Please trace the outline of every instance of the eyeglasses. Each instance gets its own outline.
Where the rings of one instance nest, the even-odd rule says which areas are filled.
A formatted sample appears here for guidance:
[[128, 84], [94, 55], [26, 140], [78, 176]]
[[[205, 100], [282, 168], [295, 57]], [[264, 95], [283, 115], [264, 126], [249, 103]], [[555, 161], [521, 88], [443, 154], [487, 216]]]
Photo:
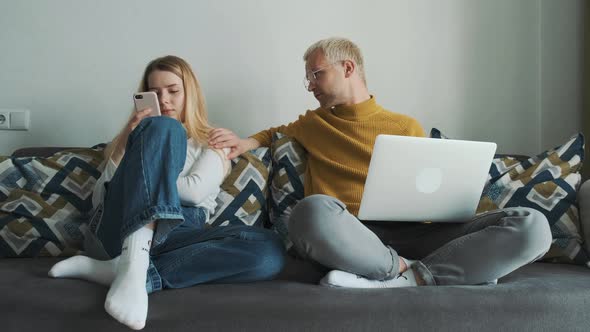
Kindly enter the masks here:
[[305, 75], [303, 82], [304, 86], [308, 91], [311, 83], [316, 83], [319, 77], [318, 77], [320, 73], [321, 73], [331, 66], [332, 66], [338, 62], [334, 62], [313, 71]]

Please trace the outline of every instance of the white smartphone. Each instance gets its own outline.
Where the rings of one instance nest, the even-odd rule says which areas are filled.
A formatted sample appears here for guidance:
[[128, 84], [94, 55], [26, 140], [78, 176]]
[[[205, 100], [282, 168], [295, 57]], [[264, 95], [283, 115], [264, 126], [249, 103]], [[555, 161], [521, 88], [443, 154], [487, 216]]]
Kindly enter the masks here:
[[151, 108], [152, 112], [151, 111], [150, 116], [160, 116], [161, 113], [157, 96], [156, 92], [151, 91], [149, 92], [134, 93], [133, 97], [136, 111], [140, 111], [147, 108]]

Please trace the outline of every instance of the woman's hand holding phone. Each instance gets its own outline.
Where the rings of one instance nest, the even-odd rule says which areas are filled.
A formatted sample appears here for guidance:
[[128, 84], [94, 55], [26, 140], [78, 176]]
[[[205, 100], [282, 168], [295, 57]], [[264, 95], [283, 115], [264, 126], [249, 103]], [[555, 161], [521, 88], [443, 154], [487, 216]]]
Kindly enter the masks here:
[[157, 94], [152, 91], [148, 92], [143, 92], [137, 93], [133, 95], [134, 103], [136, 112], [133, 113], [127, 125], [128, 133], [130, 133], [144, 118], [152, 116], [161, 116]]
[[144, 118], [152, 116], [161, 116], [157, 94], [152, 91], [148, 92], [142, 92], [134, 94], [133, 97], [135, 108], [135, 112], [132, 113], [124, 129], [109, 145], [110, 150], [109, 157], [117, 166], [125, 153], [125, 148], [129, 135]]
[[134, 94], [134, 102], [136, 111], [140, 111], [146, 109], [151, 109], [152, 113], [150, 114], [153, 116], [161, 116], [161, 111], [160, 111], [158, 98], [156, 93], [152, 91], [142, 92]]
[[127, 127], [127, 133], [131, 133], [135, 128], [143, 119], [151, 116], [152, 110], [149, 108], [148, 108], [133, 112], [133, 113], [127, 124], [126, 129]]
[[137, 111], [133, 112], [126, 125], [125, 128], [110, 144], [115, 144], [111, 151], [109, 157], [115, 165], [119, 165], [120, 162], [125, 152], [125, 148], [129, 135], [141, 121], [145, 118], [150, 116], [150, 109], [143, 109], [145, 110]]

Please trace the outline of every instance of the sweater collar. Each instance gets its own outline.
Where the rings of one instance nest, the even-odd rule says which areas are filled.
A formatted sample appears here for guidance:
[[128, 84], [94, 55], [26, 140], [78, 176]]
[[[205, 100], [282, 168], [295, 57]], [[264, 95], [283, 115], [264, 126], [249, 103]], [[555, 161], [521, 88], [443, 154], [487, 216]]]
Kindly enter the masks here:
[[370, 99], [360, 103], [352, 105], [340, 105], [334, 106], [331, 110], [334, 115], [340, 118], [347, 120], [360, 120], [368, 117], [373, 115], [379, 111], [379, 108], [376, 103], [374, 96], [371, 95]]

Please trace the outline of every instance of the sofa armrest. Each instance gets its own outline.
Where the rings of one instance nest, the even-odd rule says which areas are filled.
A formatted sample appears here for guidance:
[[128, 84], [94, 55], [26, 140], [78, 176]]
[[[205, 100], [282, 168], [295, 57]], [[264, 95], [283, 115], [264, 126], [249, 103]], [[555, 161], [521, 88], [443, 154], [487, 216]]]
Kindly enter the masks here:
[[579, 205], [580, 225], [584, 243], [584, 248], [590, 253], [590, 180], [584, 182], [581, 186], [577, 196]]

